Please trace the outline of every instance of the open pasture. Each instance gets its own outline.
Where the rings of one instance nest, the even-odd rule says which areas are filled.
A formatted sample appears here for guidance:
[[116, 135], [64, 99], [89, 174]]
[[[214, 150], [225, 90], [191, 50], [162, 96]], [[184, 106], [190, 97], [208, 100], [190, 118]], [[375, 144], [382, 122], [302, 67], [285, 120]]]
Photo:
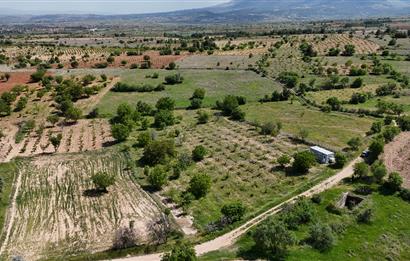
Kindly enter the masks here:
[[307, 131], [308, 135], [306, 139], [311, 142], [316, 143], [329, 148], [340, 150], [345, 147], [348, 140], [354, 137], [363, 137], [370, 128], [373, 120], [365, 117], [358, 117], [346, 114], [336, 113], [324, 113], [318, 110], [301, 105], [297, 100], [292, 104], [289, 102], [279, 102], [260, 104], [247, 104], [242, 107], [246, 114], [247, 121], [261, 123], [280, 121], [283, 125], [283, 131], [298, 136], [302, 130]]
[[[215, 105], [216, 101], [221, 99], [226, 95], [240, 95], [246, 97], [249, 102], [256, 101], [266, 94], [270, 94], [275, 90], [281, 90], [280, 84], [261, 77], [255, 73], [250, 71], [235, 71], [213, 70], [180, 70], [176, 71], [156, 70], [140, 70], [133, 72], [126, 72], [121, 77], [122, 82], [135, 84], [144, 83], [155, 85], [163, 82], [166, 75], [180, 73], [184, 78], [183, 84], [171, 85], [167, 85], [165, 91], [146, 93], [122, 93], [110, 92], [106, 94], [97, 106], [102, 114], [113, 114], [119, 104], [126, 102], [133, 105], [140, 101], [147, 102], [154, 105], [159, 98], [168, 96], [174, 99], [178, 108], [187, 108], [190, 104], [190, 98], [196, 88], [203, 88], [206, 92], [203, 106], [208, 107]], [[158, 79], [145, 78], [146, 75], [151, 75], [156, 72], [160, 74]]]

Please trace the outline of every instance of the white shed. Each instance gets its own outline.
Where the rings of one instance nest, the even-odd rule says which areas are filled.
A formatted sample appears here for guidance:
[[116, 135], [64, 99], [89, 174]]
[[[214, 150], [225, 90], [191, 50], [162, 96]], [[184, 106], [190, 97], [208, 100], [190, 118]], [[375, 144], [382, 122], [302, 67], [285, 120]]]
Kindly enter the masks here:
[[318, 146], [314, 146], [310, 148], [310, 150], [316, 157], [318, 161], [322, 164], [327, 164], [331, 163], [335, 161], [335, 153], [333, 152]]

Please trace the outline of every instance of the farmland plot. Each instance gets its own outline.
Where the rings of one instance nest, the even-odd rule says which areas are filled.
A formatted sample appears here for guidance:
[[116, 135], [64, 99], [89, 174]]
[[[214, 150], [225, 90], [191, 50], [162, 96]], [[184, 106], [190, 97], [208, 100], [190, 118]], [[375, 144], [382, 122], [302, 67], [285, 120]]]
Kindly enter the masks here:
[[[20, 187], [16, 189], [18, 193], [16, 199], [16, 211], [6, 243], [5, 256], [20, 255], [27, 260], [35, 260], [45, 257], [50, 258], [56, 256], [69, 255], [73, 253], [101, 251], [111, 247], [114, 235], [117, 229], [123, 227], [133, 226], [138, 236], [139, 243], [144, 243], [151, 239], [147, 226], [162, 214], [159, 208], [147, 194], [134, 182], [133, 173], [129, 169], [126, 159], [122, 155], [105, 152], [73, 155], [44, 157], [39, 157], [32, 160], [24, 160], [19, 162]], [[86, 194], [94, 188], [90, 178], [94, 174], [101, 171], [116, 175], [116, 184], [109, 188], [109, 193], [96, 196]]]
[[188, 185], [190, 178], [196, 173], [205, 173], [211, 176], [212, 184], [210, 191], [206, 197], [191, 203], [188, 211], [195, 219], [195, 223], [203, 230], [207, 230], [207, 224], [216, 220], [220, 217], [220, 208], [225, 204], [240, 201], [246, 206], [248, 217], [284, 199], [303, 187], [316, 182], [330, 174], [321, 167], [314, 168], [310, 174], [305, 176], [298, 176], [286, 175], [283, 169], [277, 167], [275, 160], [283, 154], [292, 155], [297, 151], [305, 150], [307, 146], [295, 143], [285, 136], [281, 135], [274, 137], [261, 135], [251, 126], [245, 123], [233, 122], [221, 117], [216, 117], [216, 119], [208, 124], [185, 128], [182, 133], [185, 140], [184, 145], [189, 151], [198, 145], [204, 146], [208, 152], [208, 156], [194, 167], [186, 172], [177, 180], [171, 182], [165, 189], [163, 193], [177, 203], [181, 200], [179, 192], [184, 190]]
[[49, 136], [52, 135], [62, 134], [62, 138], [61, 143], [57, 150], [58, 153], [77, 152], [82, 152], [96, 150], [100, 149], [110, 144], [113, 140], [109, 124], [106, 120], [80, 120], [77, 124], [61, 127], [57, 126], [50, 128], [46, 128], [40, 132], [35, 130], [28, 133], [25, 136], [20, 142], [16, 142], [15, 138], [19, 129], [17, 126], [9, 122], [2, 126], [5, 135], [0, 140], [0, 161], [8, 161], [17, 156], [22, 156], [26, 157], [46, 153], [53, 153], [55, 150], [49, 140]]

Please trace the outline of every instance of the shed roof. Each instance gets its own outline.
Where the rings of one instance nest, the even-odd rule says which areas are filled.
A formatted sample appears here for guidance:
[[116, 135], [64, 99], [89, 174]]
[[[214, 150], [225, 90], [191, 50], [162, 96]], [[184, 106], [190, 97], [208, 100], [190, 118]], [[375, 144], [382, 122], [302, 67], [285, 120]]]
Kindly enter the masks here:
[[334, 155], [334, 152], [330, 151], [318, 146], [314, 146], [310, 148], [311, 150], [316, 151], [325, 155]]

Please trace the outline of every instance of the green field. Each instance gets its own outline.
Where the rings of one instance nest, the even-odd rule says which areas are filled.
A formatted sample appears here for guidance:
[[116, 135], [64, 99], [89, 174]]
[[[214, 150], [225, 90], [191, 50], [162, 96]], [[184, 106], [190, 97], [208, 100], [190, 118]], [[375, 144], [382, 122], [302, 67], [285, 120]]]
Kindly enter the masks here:
[[[409, 260], [410, 256], [410, 229], [407, 222], [410, 218], [410, 204], [395, 196], [388, 196], [380, 194], [376, 192], [367, 196], [362, 205], [369, 206], [373, 209], [374, 216], [371, 224], [361, 224], [356, 221], [355, 215], [359, 209], [351, 211], [346, 211], [343, 215], [339, 216], [326, 211], [326, 207], [329, 203], [337, 201], [340, 197], [342, 192], [350, 191], [353, 188], [349, 186], [340, 186], [323, 193], [322, 194], [322, 203], [318, 204], [310, 204], [316, 214], [315, 222], [319, 222], [323, 224], [343, 224], [345, 227], [345, 232], [333, 234], [336, 238], [335, 244], [329, 251], [321, 252], [302, 242], [308, 235], [308, 231], [309, 225], [302, 225], [294, 233], [298, 239], [298, 243], [289, 249], [289, 254], [286, 260], [400, 260]], [[249, 233], [239, 239], [236, 245], [227, 250], [210, 253], [200, 258], [201, 261], [210, 260], [231, 260], [240, 257], [249, 255], [253, 258], [258, 258], [257, 253], [251, 250], [254, 245]]]
[[[121, 93], [109, 92], [101, 101], [97, 106], [102, 114], [113, 114], [119, 104], [124, 102], [135, 105], [140, 100], [154, 105], [158, 99], [162, 97], [169, 96], [175, 99], [177, 108], [186, 108], [191, 104], [189, 99], [196, 88], [204, 88], [206, 91], [206, 96], [203, 102], [204, 106], [209, 107], [214, 105], [216, 101], [228, 94], [245, 96], [250, 101], [256, 101], [263, 96], [281, 88], [279, 84], [272, 81], [266, 78], [261, 77], [255, 73], [250, 71], [235, 71], [213, 70], [183, 70], [177, 71], [155, 70], [137, 70], [139, 71], [127, 72], [121, 76], [121, 82], [132, 83], [146, 83], [155, 85], [163, 82], [166, 75], [174, 74], [180, 72], [185, 79], [182, 84], [167, 86], [165, 91], [148, 93]], [[155, 72], [159, 72], [159, 79], [146, 78], [145, 76], [153, 74]]]
[[13, 163], [1, 163], [0, 166], [0, 179], [1, 183], [0, 188], [0, 227], [4, 227], [4, 224], [6, 216], [6, 212], [9, 207], [10, 197], [10, 193], [11, 195], [13, 185], [14, 177], [17, 171], [16, 165]]
[[338, 113], [324, 113], [318, 110], [302, 106], [299, 102], [295, 101], [292, 105], [291, 102], [282, 102], [259, 104], [248, 104], [242, 107], [246, 114], [246, 121], [261, 123], [280, 121], [283, 125], [283, 131], [297, 136], [302, 129], [308, 130], [308, 135], [307, 140], [330, 148], [341, 149], [345, 147], [348, 140], [353, 137], [364, 136], [369, 129], [373, 121], [371, 118], [359, 117]]

